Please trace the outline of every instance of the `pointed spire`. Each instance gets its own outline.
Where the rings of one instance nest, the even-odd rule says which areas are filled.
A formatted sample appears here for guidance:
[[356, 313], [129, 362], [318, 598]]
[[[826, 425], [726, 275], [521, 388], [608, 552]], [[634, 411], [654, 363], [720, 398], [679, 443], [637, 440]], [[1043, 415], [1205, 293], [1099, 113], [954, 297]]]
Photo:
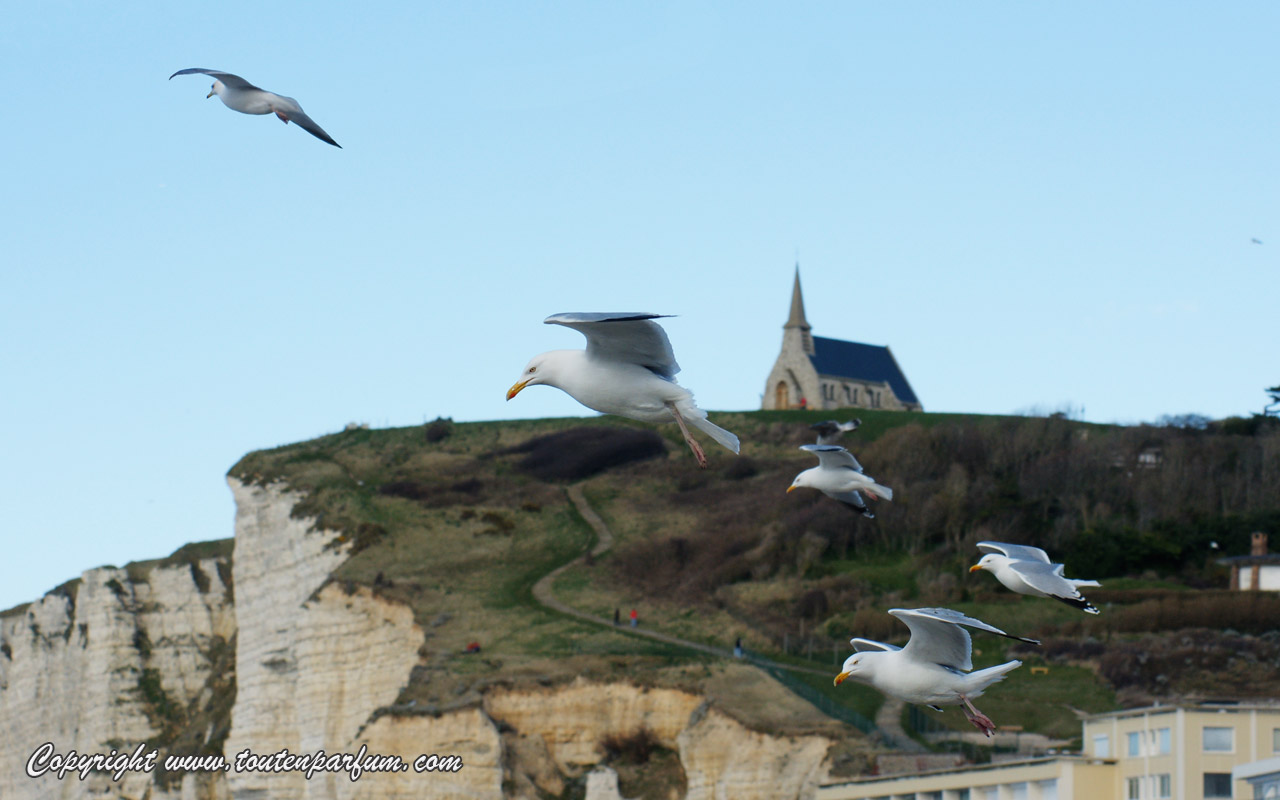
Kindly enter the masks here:
[[799, 267], [797, 262], [795, 272], [794, 285], [789, 318], [784, 328], [798, 327], [808, 331], [810, 327], [806, 320], [799, 274]]
[[789, 319], [784, 326], [784, 331], [795, 329], [799, 330], [801, 348], [807, 354], [812, 356], [815, 352], [811, 334], [811, 328], [806, 319], [799, 275], [799, 266], [797, 261], [796, 267]]

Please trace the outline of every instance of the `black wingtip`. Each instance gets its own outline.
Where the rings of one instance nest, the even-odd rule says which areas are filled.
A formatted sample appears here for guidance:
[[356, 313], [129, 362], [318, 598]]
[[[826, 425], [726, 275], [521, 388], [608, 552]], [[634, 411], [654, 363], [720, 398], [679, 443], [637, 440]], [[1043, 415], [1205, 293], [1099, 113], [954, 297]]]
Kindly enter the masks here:
[[1100, 614], [1099, 610], [1088, 601], [1081, 597], [1077, 598], [1057, 596], [1054, 596], [1054, 599], [1091, 614]]

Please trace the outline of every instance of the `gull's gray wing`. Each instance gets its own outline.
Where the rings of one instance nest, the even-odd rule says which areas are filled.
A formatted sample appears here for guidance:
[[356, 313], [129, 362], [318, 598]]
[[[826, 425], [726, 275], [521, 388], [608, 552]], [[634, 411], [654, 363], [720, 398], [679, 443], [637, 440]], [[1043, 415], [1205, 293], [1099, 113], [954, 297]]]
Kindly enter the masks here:
[[[319, 139], [334, 146], [341, 148], [339, 144], [329, 136], [326, 132], [298, 107], [297, 109], [288, 112], [288, 121], [294, 122], [301, 128]], [[297, 106], [296, 100], [292, 103]]]
[[561, 313], [546, 318], [543, 323], [563, 325], [577, 330], [587, 338], [587, 354], [593, 358], [639, 364], [666, 379], [671, 380], [680, 370], [665, 331], [652, 320], [669, 316], [644, 313]]
[[1004, 555], [1012, 559], [1023, 561], [1042, 562], [1046, 564], [1051, 563], [1050, 559], [1045, 551], [1037, 547], [1004, 543], [991, 541], [977, 542], [977, 548], [984, 553], [994, 553]]
[[810, 428], [817, 433], [817, 444], [827, 445], [834, 444], [838, 441], [842, 434], [856, 430], [862, 422], [859, 418], [850, 421], [840, 422], [833, 420], [828, 420], [812, 424]]
[[861, 638], [854, 638], [850, 640], [856, 652], [873, 651], [897, 651], [903, 648], [873, 640]]
[[863, 468], [852, 454], [846, 449], [837, 445], [807, 444], [800, 446], [800, 449], [813, 453], [819, 459], [819, 466], [825, 469], [837, 469], [841, 468], [852, 469], [859, 473], [863, 472]]
[[823, 492], [829, 497], [849, 507], [853, 510], [859, 512], [869, 519], [873, 519], [875, 515], [870, 511], [860, 493], [856, 491], [841, 493]]
[[[1065, 578], [1063, 574], [1063, 564], [1044, 564], [1036, 562], [1015, 562], [1008, 567], [1016, 572], [1027, 585], [1053, 598], [1091, 613], [1098, 612], [1079, 592], [1079, 583]], [[1099, 585], [1095, 580], [1085, 584]]]
[[218, 70], [212, 70], [201, 68], [187, 68], [174, 73], [168, 79], [181, 75], [196, 74], [203, 74], [211, 76], [220, 81], [229, 88], [241, 90], [253, 90], [264, 91], [236, 75]]
[[905, 655], [920, 662], [937, 664], [966, 672], [972, 670], [971, 649], [971, 640], [967, 631], [953, 618], [932, 613], [941, 610], [960, 618], [969, 619], [962, 614], [942, 609], [891, 609], [888, 613], [901, 619], [910, 629], [911, 636], [903, 650]]
[[919, 609], [892, 609], [888, 612], [902, 620], [911, 629], [911, 638], [903, 649], [908, 656], [918, 660], [948, 666], [967, 671], [972, 670], [971, 651], [971, 640], [963, 625], [1032, 644], [1041, 644], [1038, 640], [1014, 636], [986, 623], [953, 610], [942, 608], [923, 608]]

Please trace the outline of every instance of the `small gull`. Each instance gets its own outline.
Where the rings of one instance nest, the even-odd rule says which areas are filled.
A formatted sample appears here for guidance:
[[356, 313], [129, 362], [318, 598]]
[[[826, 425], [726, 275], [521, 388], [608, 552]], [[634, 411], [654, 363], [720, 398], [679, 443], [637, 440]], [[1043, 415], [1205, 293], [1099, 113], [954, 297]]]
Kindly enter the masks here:
[[800, 449], [816, 454], [819, 460], [819, 465], [799, 473], [786, 491], [790, 492], [797, 488], [815, 488], [833, 499], [849, 506], [869, 519], [875, 517], [863, 501], [860, 491], [865, 491], [873, 500], [876, 496], [892, 501], [892, 489], [876, 483], [874, 479], [863, 474], [863, 468], [852, 454], [844, 448], [834, 445], [800, 445]]
[[961, 705], [967, 719], [990, 738], [997, 727], [990, 719], [976, 709], [971, 702], [1023, 662], [1016, 660], [973, 672], [971, 639], [963, 625], [1036, 645], [1040, 641], [1011, 635], [999, 629], [956, 611], [943, 608], [891, 609], [888, 613], [902, 620], [910, 630], [911, 634], [906, 646], [901, 648], [869, 639], [855, 638], [851, 640], [856, 652], [845, 661], [841, 673], [833, 680], [836, 687], [849, 678], [865, 683], [890, 696], [941, 711], [940, 705]]
[[861, 425], [861, 420], [856, 418], [850, 421], [839, 422], [835, 420], [828, 420], [812, 424], [810, 428], [817, 433], [817, 444], [824, 445], [835, 445], [844, 433], [856, 430]]
[[245, 114], [260, 115], [273, 113], [286, 124], [291, 121], [307, 132], [329, 144], [341, 148], [329, 135], [304, 112], [295, 99], [264, 90], [251, 84], [239, 76], [225, 72], [200, 68], [190, 68], [177, 71], [169, 78], [190, 74], [204, 74], [216, 78], [206, 98], [217, 94], [226, 107]]
[[705, 454], [687, 427], [692, 425], [732, 452], [739, 453], [739, 440], [735, 435], [709, 422], [705, 412], [695, 405], [691, 392], [676, 383], [674, 377], [680, 370], [665, 332], [653, 319], [669, 316], [643, 313], [562, 313], [545, 318], [544, 323], [561, 325], [580, 331], [587, 339], [586, 350], [554, 350], [534, 357], [525, 367], [520, 378], [506, 394], [511, 399], [527, 386], [545, 384], [561, 389], [580, 403], [597, 411], [647, 422], [669, 422], [674, 418], [700, 466], [705, 468], [708, 463]]
[[1052, 563], [1044, 550], [1035, 547], [987, 541], [977, 543], [977, 548], [984, 553], [978, 563], [969, 568], [970, 572], [985, 570], [991, 572], [1002, 585], [1019, 594], [1051, 598], [1081, 609], [1090, 614], [1099, 614], [1098, 609], [1089, 603], [1078, 591], [1079, 587], [1101, 586], [1097, 581], [1068, 579], [1063, 576], [1064, 565]]

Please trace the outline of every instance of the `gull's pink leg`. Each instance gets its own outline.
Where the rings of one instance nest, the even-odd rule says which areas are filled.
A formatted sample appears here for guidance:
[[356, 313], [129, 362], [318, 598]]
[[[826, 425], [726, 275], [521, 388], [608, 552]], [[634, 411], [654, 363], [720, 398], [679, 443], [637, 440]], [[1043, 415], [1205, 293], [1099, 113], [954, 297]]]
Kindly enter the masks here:
[[283, 123], [287, 124], [289, 121], [288, 117], [277, 109], [274, 113]]
[[697, 442], [692, 436], [684, 420], [674, 404], [668, 402], [666, 405], [674, 416], [684, 438], [689, 445], [700, 467], [704, 469], [708, 467], [708, 461], [703, 450]]
[[988, 738], [992, 737], [996, 727], [992, 721], [974, 707], [968, 699], [962, 695], [961, 698], [963, 702], [964, 706], [963, 710], [968, 720], [982, 731]]

